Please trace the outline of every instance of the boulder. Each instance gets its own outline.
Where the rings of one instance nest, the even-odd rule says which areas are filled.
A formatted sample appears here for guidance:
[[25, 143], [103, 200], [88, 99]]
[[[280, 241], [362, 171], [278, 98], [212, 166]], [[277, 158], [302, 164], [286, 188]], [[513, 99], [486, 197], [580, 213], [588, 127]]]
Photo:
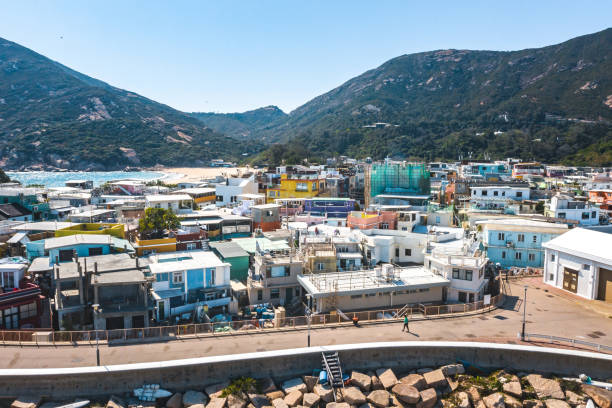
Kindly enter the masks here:
[[464, 366], [461, 364], [449, 364], [451, 365], [447, 365], [440, 368], [441, 369], [445, 376], [452, 376], [460, 374], [464, 374], [465, 372]]
[[318, 395], [324, 403], [329, 403], [333, 401], [334, 401], [333, 391], [331, 387], [327, 386], [328, 385], [317, 384], [314, 388], [314, 393]]
[[260, 389], [262, 394], [267, 394], [278, 390], [278, 389], [272, 378], [267, 377], [261, 380], [259, 380]]
[[516, 381], [512, 381], [506, 383], [502, 385], [503, 392], [517, 398], [522, 398], [522, 388], [520, 382]]
[[366, 392], [370, 391], [372, 384], [372, 380], [371, 376], [355, 371], [354, 370], [351, 374], [351, 383], [354, 385], [358, 386], [362, 391]]
[[384, 389], [384, 387], [382, 383], [378, 377], [374, 373], [371, 377], [372, 383], [371, 390], [379, 390]]
[[554, 380], [544, 378], [540, 375], [536, 374], [531, 374], [525, 377], [534, 389], [539, 399], [550, 398], [559, 399], [563, 399], [565, 396], [558, 382]]
[[289, 408], [289, 407], [286, 403], [283, 398], [278, 398], [271, 401], [274, 408]]
[[227, 398], [212, 398], [206, 406], [206, 408], [224, 408], [227, 400]]
[[505, 408], [504, 395], [501, 393], [497, 392], [497, 393], [492, 394], [483, 398], [483, 401], [486, 407], [487, 408]]
[[437, 394], [435, 388], [428, 388], [421, 391], [420, 394], [421, 400], [416, 404], [416, 408], [432, 408], [436, 404], [437, 400]]
[[307, 388], [307, 390], [306, 392], [312, 393], [315, 384], [316, 385], [318, 382], [318, 377], [310, 376], [303, 376], [302, 379]]
[[351, 408], [351, 407], [348, 403], [344, 402], [331, 402], [326, 405], [326, 408]]
[[188, 407], [199, 404], [206, 405], [208, 401], [208, 397], [204, 393], [197, 391], [189, 390], [183, 394], [182, 403], [184, 407]]
[[410, 374], [400, 379], [400, 382], [414, 387], [420, 390], [424, 389], [426, 387], [426, 383], [424, 378], [422, 375], [418, 374]]
[[389, 406], [390, 400], [390, 394], [385, 390], [375, 390], [370, 392], [367, 397], [367, 401], [379, 408], [384, 408]]
[[219, 398], [224, 389], [230, 384], [228, 380], [223, 382], [214, 384], [207, 386], [204, 390], [207, 395], [212, 399], [215, 398]]
[[544, 408], [544, 404], [543, 402], [539, 400], [532, 399], [530, 400], [524, 400], [523, 403], [523, 408]]
[[510, 395], [505, 394], [504, 397], [504, 403], [507, 408], [522, 408], [522, 402], [516, 398]]
[[457, 408], [471, 408], [471, 405], [469, 396], [467, 392], [458, 392], [457, 395]]
[[544, 401], [546, 408], [571, 408], [569, 404], [565, 401], [556, 399], [548, 399]]
[[231, 394], [227, 397], [227, 408], [245, 408], [247, 404], [246, 400], [238, 396]]
[[612, 408], [612, 391], [601, 388], [592, 385], [582, 384], [582, 391], [589, 396], [598, 407], [603, 408]]
[[272, 401], [276, 399], [283, 399], [285, 395], [282, 390], [277, 390], [275, 391], [269, 392], [265, 394], [270, 401]]
[[579, 395], [576, 393], [566, 389], [565, 394], [566, 399], [570, 405], [575, 406], [585, 403], [585, 399], [583, 396]]
[[249, 399], [252, 405], [256, 408], [262, 408], [270, 405], [270, 401], [266, 395], [262, 394], [248, 394]]
[[467, 391], [467, 392], [472, 403], [475, 406], [478, 401], [481, 401], [481, 396], [479, 391], [475, 386], [471, 386]]
[[366, 397], [361, 391], [358, 387], [351, 386], [353, 387], [347, 387], [343, 389], [342, 395], [344, 401], [351, 405], [358, 406], [366, 403]]
[[[40, 405], [41, 401], [41, 397], [29, 396], [21, 396], [14, 400], [11, 405], [11, 408], [36, 408]], [[111, 399], [112, 401], [112, 396]]]
[[284, 398], [285, 403], [290, 407], [294, 407], [301, 404], [303, 396], [303, 393], [299, 390], [298, 389], [294, 389], [294, 390], [288, 393], [287, 394]]
[[320, 398], [317, 394], [313, 393], [307, 393], [303, 395], [303, 399], [302, 404], [303, 406], [308, 408], [312, 407], [316, 407], [319, 403], [320, 402]]
[[398, 383], [397, 377], [395, 376], [394, 372], [390, 369], [380, 369], [376, 371], [376, 373], [384, 389], [388, 389], [392, 387], [396, 384]]
[[[182, 408], [182, 394], [180, 393], [176, 393], [170, 397], [167, 401], [166, 404], [166, 408]], [[106, 406], [109, 408], [112, 408], [110, 407]]]
[[289, 394], [294, 391], [300, 391], [302, 394], [307, 392], [308, 390], [306, 385], [301, 378], [293, 378], [282, 383], [281, 388], [285, 393], [285, 394]]
[[419, 401], [420, 397], [419, 391], [416, 387], [401, 382], [392, 387], [392, 391], [395, 396], [401, 401], [408, 404], [415, 404]]
[[441, 388], [445, 387], [448, 383], [444, 374], [442, 370], [438, 368], [438, 370], [431, 371], [423, 374], [424, 379], [428, 387], [435, 388]]
[[[124, 400], [116, 396], [112, 395], [106, 405], [106, 408], [125, 408], [128, 406], [127, 405]], [[11, 404], [11, 408], [16, 408], [18, 407], [14, 407], [14, 402], [12, 406]], [[36, 407], [32, 406], [32, 408]], [[20, 407], [18, 408], [22, 408], [24, 407]]]

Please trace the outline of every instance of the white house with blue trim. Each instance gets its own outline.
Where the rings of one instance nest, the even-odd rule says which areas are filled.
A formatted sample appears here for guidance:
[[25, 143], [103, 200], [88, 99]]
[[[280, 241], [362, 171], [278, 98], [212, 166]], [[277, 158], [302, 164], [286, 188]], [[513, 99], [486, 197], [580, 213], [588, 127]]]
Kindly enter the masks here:
[[230, 263], [222, 262], [212, 251], [184, 251], [186, 252], [160, 253], [149, 257], [149, 270], [155, 279], [152, 286], [153, 294], [156, 304], [156, 317], [158, 321], [168, 320], [192, 312], [199, 306], [208, 307], [210, 315], [226, 311], [231, 300], [230, 285]]

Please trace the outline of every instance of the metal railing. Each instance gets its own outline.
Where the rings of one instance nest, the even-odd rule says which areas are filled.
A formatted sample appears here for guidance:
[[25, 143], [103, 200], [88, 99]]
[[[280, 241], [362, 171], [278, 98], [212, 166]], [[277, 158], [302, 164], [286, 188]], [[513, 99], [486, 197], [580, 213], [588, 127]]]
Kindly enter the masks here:
[[[42, 329], [7, 331], [0, 330], [0, 340], [3, 345], [21, 344], [52, 345], [59, 343], [86, 343], [95, 344], [96, 340], [114, 342], [168, 340], [179, 339], [183, 337], [201, 337], [225, 335], [235, 335], [278, 330], [292, 330], [307, 329], [309, 319], [305, 316], [267, 319], [256, 319], [210, 323], [194, 323], [172, 326], [158, 326], [154, 327], [106, 330], [66, 331], [52, 331], [48, 329]], [[425, 306], [419, 305], [412, 307], [402, 306], [386, 309], [343, 313], [349, 320], [336, 313], [312, 315], [311, 328], [319, 328], [341, 324], [352, 324], [352, 319], [356, 316], [361, 323], [371, 323], [389, 321], [399, 321], [403, 315], [407, 315], [411, 318], [422, 318], [449, 317], [455, 315], [482, 310], [491, 310], [503, 301], [505, 295], [501, 294], [491, 297], [490, 304], [485, 304], [483, 300], [471, 303], [436, 305]]]
[[579, 345], [589, 347], [595, 349], [600, 352], [602, 351], [611, 352], [612, 354], [612, 346], [609, 346], [591, 342], [573, 338], [573, 339], [562, 337], [557, 336], [540, 334], [530, 333], [525, 333], [525, 341], [529, 342], [530, 340], [535, 339], [539, 339], [546, 340], [550, 343], [556, 342], [559, 343], [567, 343], [573, 346]]

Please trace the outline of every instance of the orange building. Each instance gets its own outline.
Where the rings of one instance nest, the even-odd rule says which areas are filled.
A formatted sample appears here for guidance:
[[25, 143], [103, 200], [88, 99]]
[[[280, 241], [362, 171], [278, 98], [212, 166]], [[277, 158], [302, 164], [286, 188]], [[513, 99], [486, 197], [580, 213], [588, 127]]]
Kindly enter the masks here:
[[352, 211], [347, 218], [347, 226], [353, 229], [359, 229], [363, 230], [368, 229], [396, 229], [397, 227], [398, 213], [391, 211], [368, 212], [364, 211]]
[[253, 229], [260, 229], [264, 232], [270, 231], [274, 231], [281, 228], [280, 209], [280, 205], [276, 204], [266, 204], [262, 205], [256, 205], [251, 207], [251, 213], [253, 221]]

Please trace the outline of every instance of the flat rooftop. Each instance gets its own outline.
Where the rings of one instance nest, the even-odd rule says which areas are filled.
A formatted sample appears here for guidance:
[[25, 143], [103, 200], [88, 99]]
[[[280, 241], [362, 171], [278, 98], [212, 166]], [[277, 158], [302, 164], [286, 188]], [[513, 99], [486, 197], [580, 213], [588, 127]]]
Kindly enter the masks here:
[[383, 292], [394, 292], [403, 290], [420, 289], [443, 286], [447, 286], [451, 283], [446, 279], [425, 270], [423, 266], [393, 268], [393, 273], [387, 278], [382, 271], [374, 270], [368, 270], [348, 272], [340, 272], [302, 275], [298, 275], [298, 281], [302, 287], [315, 298], [334, 296], [343, 296]]

